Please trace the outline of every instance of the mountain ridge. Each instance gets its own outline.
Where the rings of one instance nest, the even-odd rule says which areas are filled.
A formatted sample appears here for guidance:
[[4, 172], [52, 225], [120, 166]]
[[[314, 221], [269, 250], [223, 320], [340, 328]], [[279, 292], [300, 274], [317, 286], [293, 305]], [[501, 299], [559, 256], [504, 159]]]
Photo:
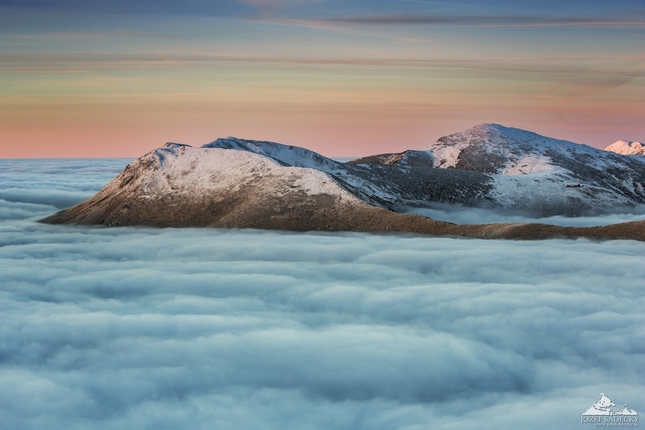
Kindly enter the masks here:
[[[97, 194], [85, 202], [46, 218], [42, 222], [117, 225], [187, 226], [342, 231], [392, 231], [479, 237], [535, 238], [556, 236], [575, 237], [584, 230], [534, 224], [512, 224], [460, 226], [405, 213], [408, 206], [427, 207], [435, 202], [457, 203], [477, 207], [527, 208], [540, 213], [575, 214], [585, 208], [608, 209], [608, 204], [644, 204], [645, 163], [614, 154], [590, 159], [596, 150], [589, 147], [580, 149], [565, 141], [556, 141], [561, 151], [552, 150], [554, 140], [521, 130], [484, 124], [440, 139], [436, 145], [438, 155], [447, 148], [458, 153], [452, 160], [454, 166], [436, 167], [437, 156], [432, 149], [369, 157], [342, 164], [304, 148], [263, 141], [254, 141], [230, 137], [218, 139], [199, 148], [176, 143], [169, 143], [137, 159]], [[592, 228], [583, 232], [588, 237], [617, 237], [641, 237], [639, 223], [627, 226], [623, 234], [608, 228]], [[526, 159], [527, 154], [544, 158], [536, 172], [511, 171]], [[494, 154], [489, 157], [480, 156], [478, 165], [473, 158], [477, 151], [467, 151], [478, 144], [480, 154]], [[592, 161], [596, 163], [587, 174], [579, 166]], [[630, 180], [636, 181], [632, 189], [616, 187]], [[614, 171], [602, 173], [613, 165]]]
[[[495, 124], [484, 123], [467, 130], [442, 137], [434, 143], [423, 148], [434, 160], [433, 166], [440, 169], [477, 172], [490, 178], [490, 190], [486, 197], [493, 207], [531, 212], [541, 217], [555, 215], [578, 216], [585, 214], [601, 213], [617, 206], [627, 207], [645, 203], [645, 158], [625, 156], [597, 149], [589, 146], [547, 137], [528, 131]], [[357, 159], [352, 163], [383, 163], [381, 155]], [[404, 154], [386, 154], [392, 159]]]

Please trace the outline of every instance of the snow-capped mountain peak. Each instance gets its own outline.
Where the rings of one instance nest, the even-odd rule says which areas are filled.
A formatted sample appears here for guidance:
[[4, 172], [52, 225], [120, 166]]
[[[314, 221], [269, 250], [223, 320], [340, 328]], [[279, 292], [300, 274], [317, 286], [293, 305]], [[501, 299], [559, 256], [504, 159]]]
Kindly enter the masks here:
[[645, 155], [645, 144], [640, 142], [636, 142], [624, 140], [620, 140], [608, 146], [603, 150], [616, 153], [623, 155]]
[[452, 134], [441, 138], [424, 149], [433, 152], [435, 160], [435, 167], [446, 168], [452, 168], [507, 175], [515, 175], [528, 174], [554, 170], [558, 165], [551, 160], [554, 153], [564, 157], [579, 156], [596, 156], [599, 151], [588, 146], [562, 140], [547, 137], [528, 131], [496, 124], [483, 123], [464, 131]]

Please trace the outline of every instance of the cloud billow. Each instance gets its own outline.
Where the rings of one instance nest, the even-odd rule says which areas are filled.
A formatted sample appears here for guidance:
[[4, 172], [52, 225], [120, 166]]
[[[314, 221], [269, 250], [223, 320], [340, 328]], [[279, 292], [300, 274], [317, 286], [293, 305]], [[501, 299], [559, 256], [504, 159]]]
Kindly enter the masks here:
[[[645, 354], [643, 334], [645, 295], [642, 288], [644, 244], [632, 241], [487, 241], [370, 234], [306, 234], [206, 229], [100, 228], [41, 225], [17, 216], [0, 221], [0, 379], [0, 403], [5, 426], [16, 429], [49, 428], [83, 429], [150, 428], [337, 428], [342, 429], [429, 428], [510, 428], [520, 423], [523, 428], [571, 428], [602, 391], [639, 412], [645, 410], [641, 365]], [[14, 213], [40, 213], [44, 207], [37, 203], [4, 202]], [[33, 182], [32, 188], [46, 190], [48, 186]]]

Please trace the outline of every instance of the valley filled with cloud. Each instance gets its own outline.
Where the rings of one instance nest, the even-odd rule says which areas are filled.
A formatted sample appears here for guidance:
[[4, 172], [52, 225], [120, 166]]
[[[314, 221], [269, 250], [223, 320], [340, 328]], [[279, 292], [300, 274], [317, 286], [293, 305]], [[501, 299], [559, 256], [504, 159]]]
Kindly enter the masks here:
[[[38, 219], [90, 197], [127, 164], [126, 159], [96, 160], [0, 160], [0, 406], [4, 427], [16, 429], [226, 428], [245, 429], [422, 429], [571, 428], [580, 424], [580, 416], [603, 393], [643, 414], [645, 410], [645, 336], [644, 243], [633, 241], [548, 240], [544, 241], [503, 241], [348, 233], [287, 233], [253, 230], [127, 228], [56, 226], [35, 223]], [[472, 217], [464, 208], [455, 218], [466, 221]]]

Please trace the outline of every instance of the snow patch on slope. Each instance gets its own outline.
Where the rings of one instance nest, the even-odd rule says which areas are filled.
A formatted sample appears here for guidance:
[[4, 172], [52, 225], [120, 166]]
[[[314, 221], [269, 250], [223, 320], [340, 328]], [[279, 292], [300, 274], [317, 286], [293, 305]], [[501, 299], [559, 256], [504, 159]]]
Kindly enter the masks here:
[[468, 144], [464, 142], [460, 142], [453, 145], [444, 144], [440, 145], [438, 141], [434, 146], [432, 145], [424, 149], [432, 152], [434, 156], [434, 167], [443, 168], [455, 168], [461, 152]]
[[284, 166], [274, 159], [253, 152], [229, 150], [209, 147], [195, 148], [188, 145], [170, 143], [152, 152], [158, 163], [159, 169], [148, 173], [141, 188], [144, 193], [150, 195], [182, 194], [199, 195], [212, 194], [218, 191], [240, 190], [247, 184], [263, 180], [274, 187], [265, 189], [267, 193], [281, 195], [295, 191], [313, 195], [328, 194], [343, 200], [357, 201], [357, 199], [339, 186], [326, 174], [319, 170], [303, 167]]
[[383, 174], [378, 170], [379, 166], [353, 166], [330, 159], [308, 149], [266, 141], [256, 141], [229, 137], [218, 139], [201, 147], [206, 150], [215, 148], [236, 150], [260, 155], [271, 159], [283, 166], [290, 166], [314, 169], [326, 173], [340, 187], [355, 195], [362, 200], [370, 204], [378, 206], [385, 206], [399, 200], [399, 196], [392, 184], [382, 181]]
[[520, 158], [514, 163], [508, 165], [502, 170], [501, 174], [510, 176], [515, 175], [520, 175], [537, 173], [542, 172], [551, 172], [557, 169], [551, 162], [550, 158], [539, 154], [526, 154]]
[[271, 158], [284, 165], [309, 168], [313, 168], [321, 170], [334, 170], [338, 168], [339, 163], [310, 150], [295, 146], [266, 141], [257, 141], [242, 139], [234, 137], [229, 137], [225, 138], [220, 138], [210, 143], [203, 145], [202, 148], [212, 148], [233, 149], [251, 152]]

